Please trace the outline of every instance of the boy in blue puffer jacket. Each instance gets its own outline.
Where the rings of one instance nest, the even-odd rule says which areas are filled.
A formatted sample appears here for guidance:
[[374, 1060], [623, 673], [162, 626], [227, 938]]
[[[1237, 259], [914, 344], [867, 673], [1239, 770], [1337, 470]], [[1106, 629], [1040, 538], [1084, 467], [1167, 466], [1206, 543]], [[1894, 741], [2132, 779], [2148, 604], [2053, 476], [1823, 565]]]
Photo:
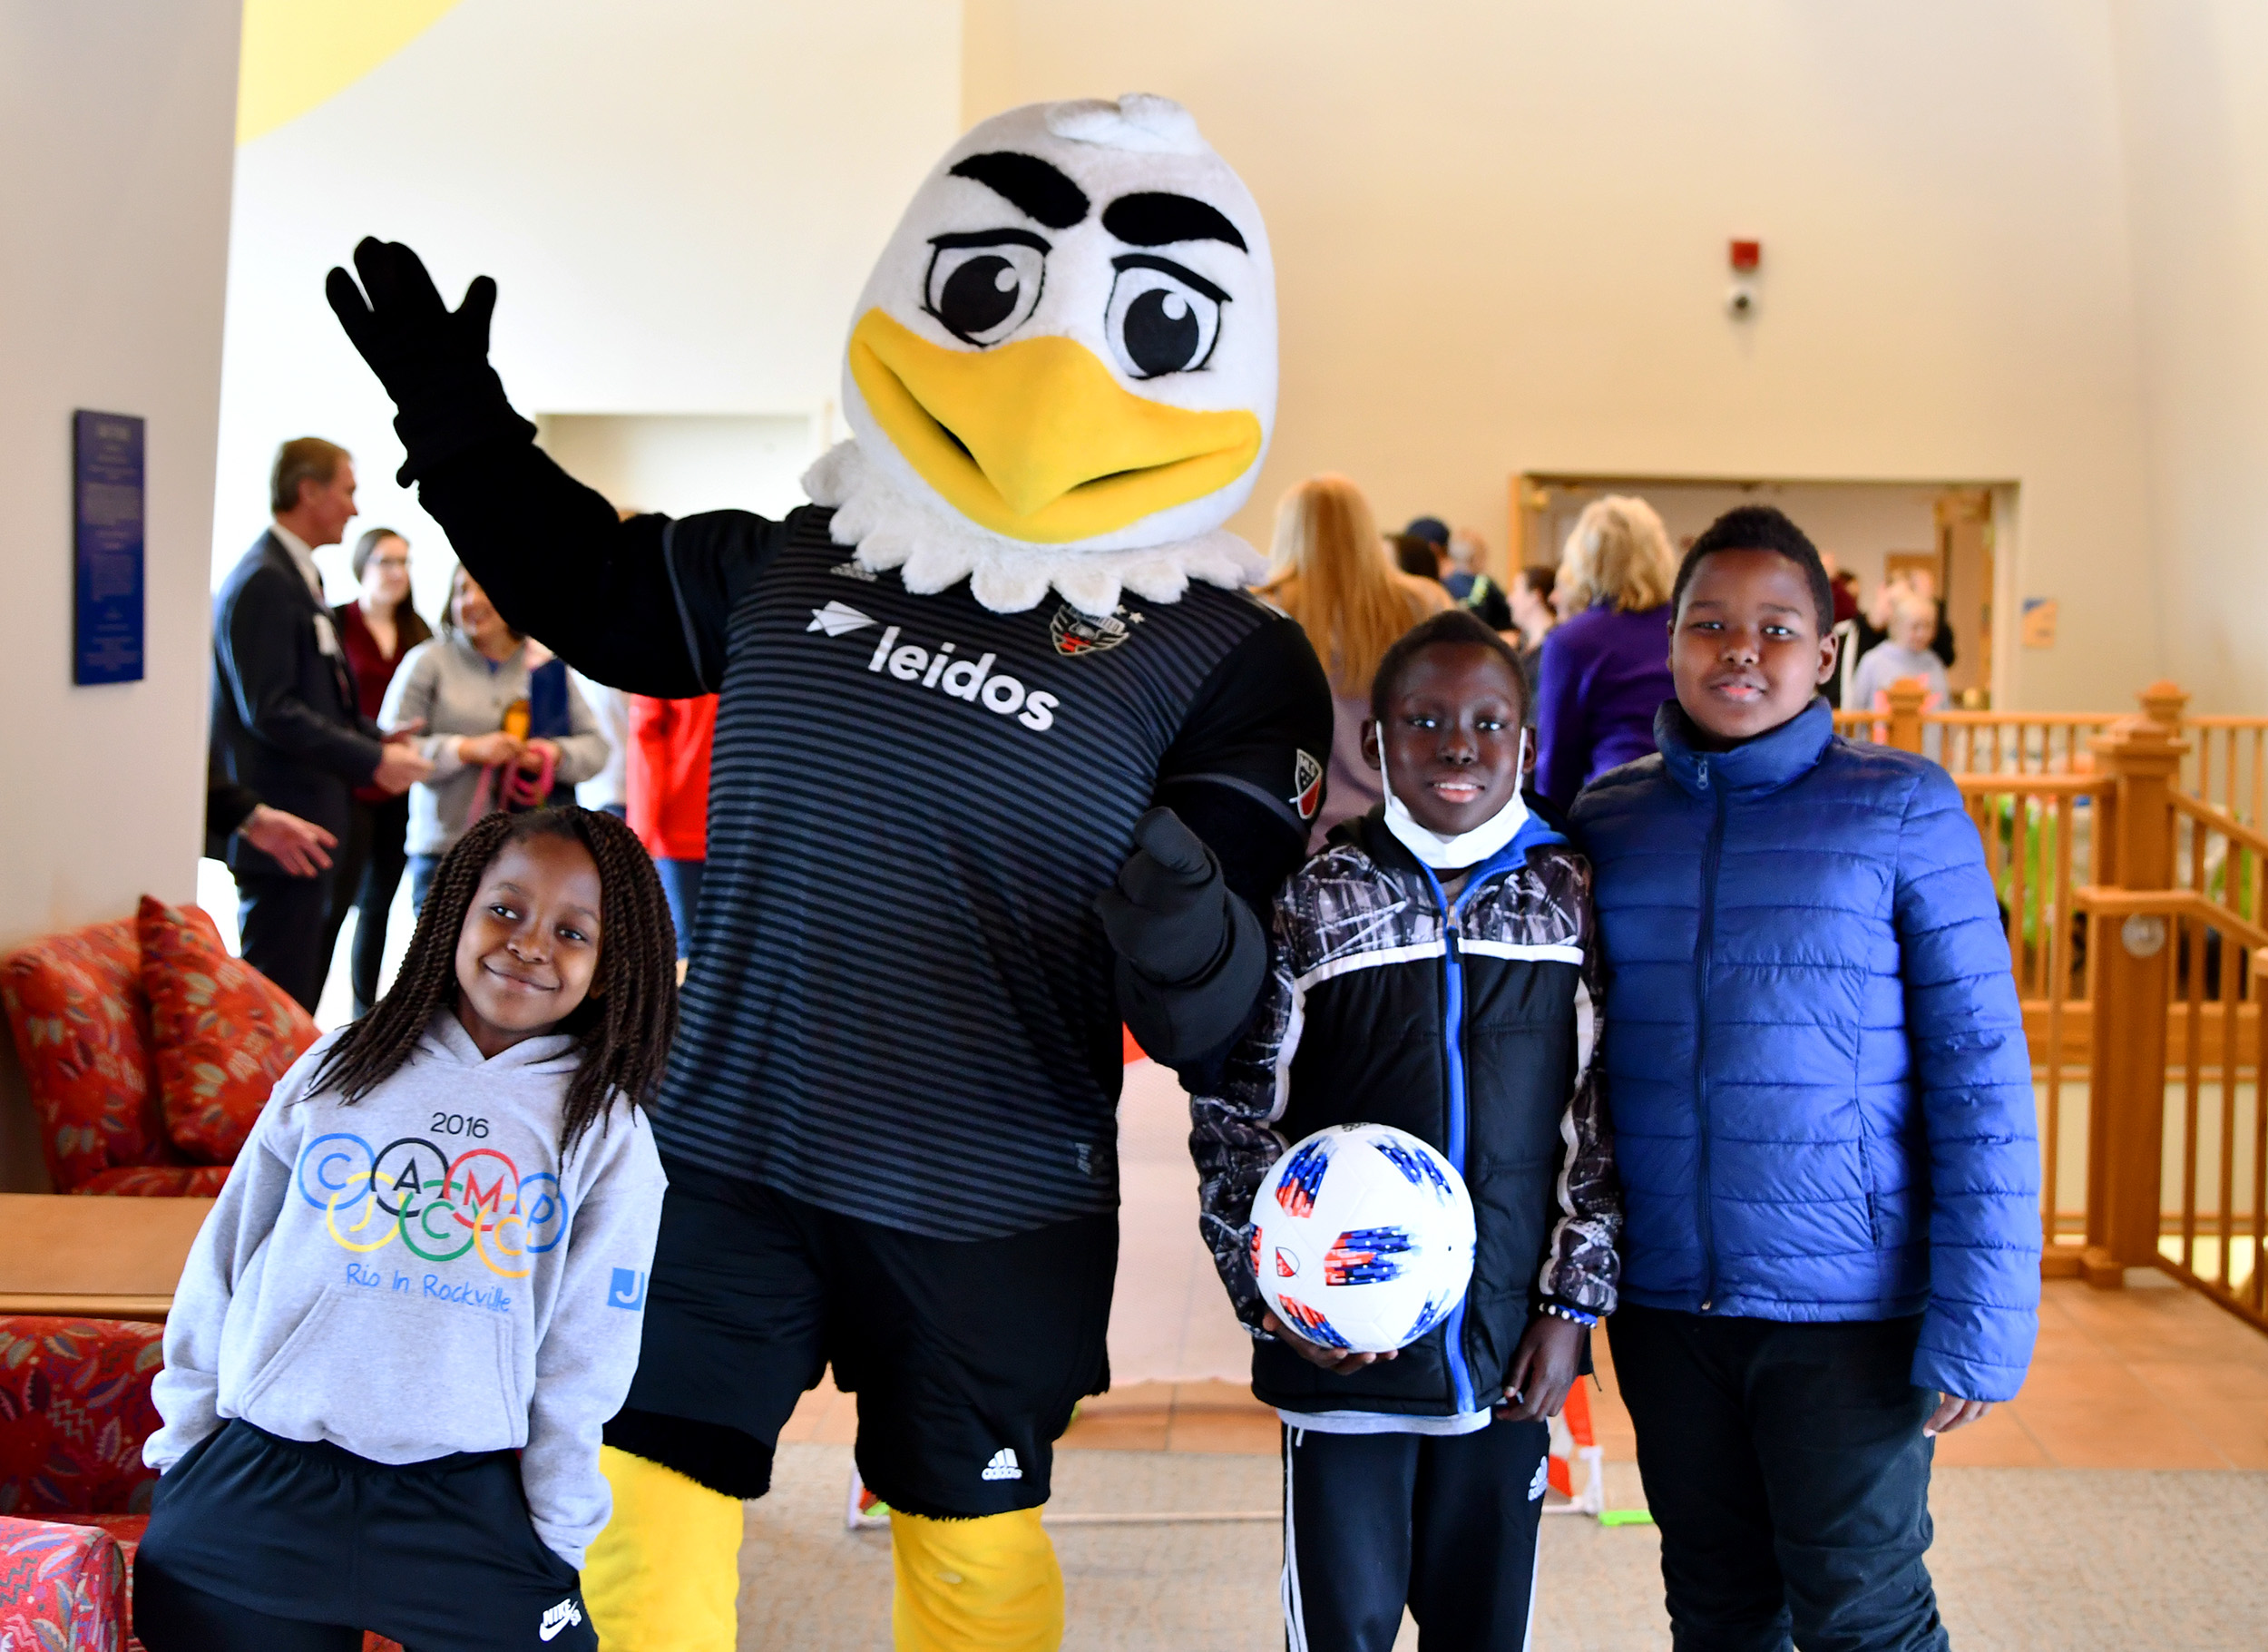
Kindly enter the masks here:
[[1604, 775], [1578, 799], [1573, 818], [1591, 857], [1607, 973], [1606, 1079], [1626, 1205], [1620, 1308], [1609, 1327], [1618, 1376], [1634, 1422], [1678, 1652], [1859, 1652], [1946, 1647], [1925, 1563], [1932, 1436], [1973, 1421], [2020, 1387], [2035, 1338], [2041, 1228], [2030, 1067], [2004, 937], [1978, 836], [1947, 773], [1921, 757], [1835, 738], [1819, 688], [1834, 670], [1831, 589], [1816, 549], [1781, 512], [1746, 506], [1722, 516], [1685, 555], [1675, 589], [1669, 652], [1677, 698], [1657, 715], [1657, 754]]

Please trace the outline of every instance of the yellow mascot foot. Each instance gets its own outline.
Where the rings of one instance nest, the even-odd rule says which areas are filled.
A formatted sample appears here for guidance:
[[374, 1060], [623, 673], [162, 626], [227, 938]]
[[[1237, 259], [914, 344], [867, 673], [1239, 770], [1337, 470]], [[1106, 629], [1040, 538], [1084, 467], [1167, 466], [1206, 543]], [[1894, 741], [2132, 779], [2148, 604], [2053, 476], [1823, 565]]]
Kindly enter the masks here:
[[744, 1533], [744, 1511], [740, 1500], [709, 1490], [671, 1469], [611, 1447], [601, 1447], [601, 1467], [613, 1492], [611, 1520], [589, 1549], [582, 1575], [582, 1595], [603, 1652], [735, 1652], [737, 1633], [738, 1555]]
[[937, 1520], [891, 1512], [894, 1580], [894, 1634], [895, 1652], [1057, 1652], [1064, 1632], [1064, 1589], [1060, 1568], [1037, 1509], [972, 1520]]

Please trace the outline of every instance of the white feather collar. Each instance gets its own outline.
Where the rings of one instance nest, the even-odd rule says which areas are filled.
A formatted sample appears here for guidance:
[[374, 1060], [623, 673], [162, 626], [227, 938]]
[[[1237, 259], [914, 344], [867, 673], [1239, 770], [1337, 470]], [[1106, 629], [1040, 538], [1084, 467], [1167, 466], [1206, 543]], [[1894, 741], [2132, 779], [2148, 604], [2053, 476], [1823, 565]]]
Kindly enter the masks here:
[[805, 474], [801, 484], [813, 503], [835, 509], [830, 533], [835, 543], [855, 548], [854, 561], [872, 572], [898, 568], [906, 589], [920, 595], [939, 592], [967, 578], [976, 601], [992, 612], [1022, 612], [1038, 605], [1051, 587], [1073, 606], [1094, 618], [1109, 617], [1118, 607], [1124, 590], [1153, 603], [1178, 602], [1192, 578], [1231, 590], [1252, 584], [1266, 573], [1266, 562], [1242, 538], [1221, 528], [1168, 544], [1117, 551], [1064, 549], [1005, 539], [901, 489], [850, 440], [826, 453]]

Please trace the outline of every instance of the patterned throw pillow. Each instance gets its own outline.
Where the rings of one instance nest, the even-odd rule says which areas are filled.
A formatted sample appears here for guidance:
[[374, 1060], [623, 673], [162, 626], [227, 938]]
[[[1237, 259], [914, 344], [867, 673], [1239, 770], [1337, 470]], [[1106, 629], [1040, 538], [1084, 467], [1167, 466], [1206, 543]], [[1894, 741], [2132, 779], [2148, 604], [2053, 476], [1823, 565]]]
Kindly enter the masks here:
[[174, 1145], [189, 1158], [210, 1164], [231, 1164], [259, 1117], [274, 1083], [318, 1035], [313, 1022], [292, 998], [223, 948], [209, 917], [195, 908], [174, 908], [145, 894], [137, 917], [143, 984], [150, 1002], [152, 1038], [164, 1121]]
[[135, 925], [130, 918], [44, 938], [0, 959], [0, 1003], [6, 1011], [42, 1134], [50, 1175], [56, 1191], [72, 1191], [97, 1174], [119, 1166], [151, 1166], [172, 1158], [172, 1150], [161, 1133]]

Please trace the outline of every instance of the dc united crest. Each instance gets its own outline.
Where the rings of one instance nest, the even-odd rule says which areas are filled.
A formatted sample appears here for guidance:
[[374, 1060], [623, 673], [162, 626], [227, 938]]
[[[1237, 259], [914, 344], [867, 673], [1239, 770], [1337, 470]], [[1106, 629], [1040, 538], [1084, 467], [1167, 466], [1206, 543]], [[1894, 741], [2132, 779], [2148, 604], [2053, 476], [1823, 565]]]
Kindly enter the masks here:
[[1288, 800], [1295, 805], [1302, 820], [1313, 818], [1320, 806], [1325, 771], [1321, 764], [1305, 750], [1295, 748], [1295, 793]]
[[1142, 615], [1129, 614], [1122, 605], [1106, 619], [1093, 619], [1067, 602], [1060, 604], [1050, 623], [1053, 646], [1060, 654], [1071, 658], [1119, 647], [1130, 634], [1132, 625], [1140, 621]]

